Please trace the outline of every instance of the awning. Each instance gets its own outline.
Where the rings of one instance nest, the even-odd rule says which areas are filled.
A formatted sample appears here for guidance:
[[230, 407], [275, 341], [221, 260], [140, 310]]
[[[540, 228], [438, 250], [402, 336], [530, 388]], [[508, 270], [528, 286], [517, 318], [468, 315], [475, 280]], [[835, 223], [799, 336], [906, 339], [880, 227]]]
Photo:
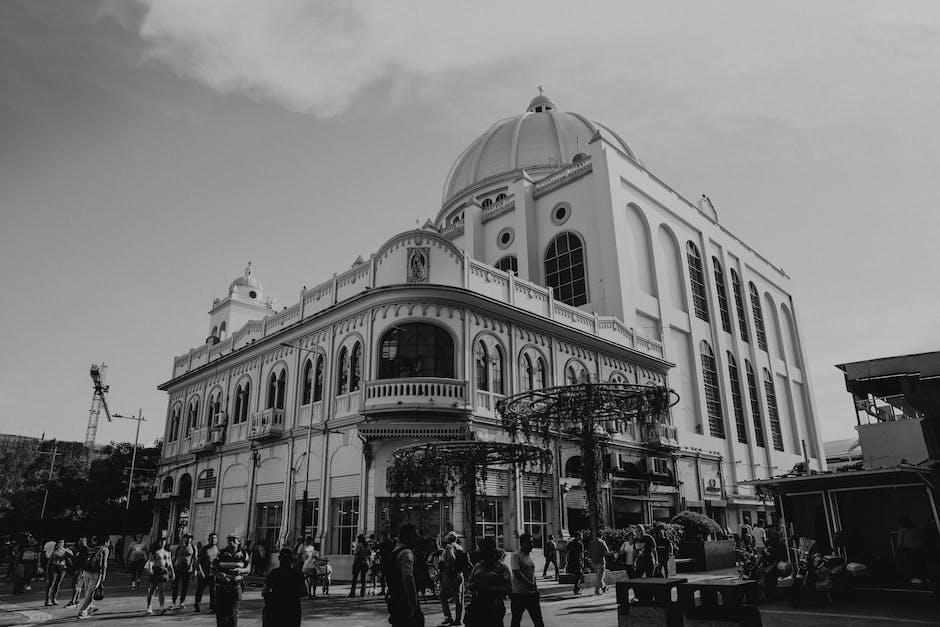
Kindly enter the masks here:
[[706, 499], [706, 504], [711, 507], [716, 508], [723, 508], [727, 506], [727, 501], [720, 499]]
[[686, 507], [700, 507], [700, 508], [705, 506], [705, 500], [698, 500], [686, 499], [685, 503]]
[[402, 422], [382, 422], [363, 423], [358, 426], [358, 433], [367, 439], [404, 438], [435, 439], [469, 439], [472, 435], [467, 424], [462, 422], [446, 424]]

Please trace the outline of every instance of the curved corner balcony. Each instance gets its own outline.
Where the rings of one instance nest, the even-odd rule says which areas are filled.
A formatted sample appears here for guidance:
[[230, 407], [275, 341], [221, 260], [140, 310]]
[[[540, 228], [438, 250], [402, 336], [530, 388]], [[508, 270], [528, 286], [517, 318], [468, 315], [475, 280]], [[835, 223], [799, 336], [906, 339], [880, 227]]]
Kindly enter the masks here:
[[365, 383], [365, 405], [362, 413], [367, 414], [397, 412], [450, 412], [465, 413], [470, 410], [467, 391], [467, 382], [463, 380], [424, 377], [416, 378], [384, 379]]

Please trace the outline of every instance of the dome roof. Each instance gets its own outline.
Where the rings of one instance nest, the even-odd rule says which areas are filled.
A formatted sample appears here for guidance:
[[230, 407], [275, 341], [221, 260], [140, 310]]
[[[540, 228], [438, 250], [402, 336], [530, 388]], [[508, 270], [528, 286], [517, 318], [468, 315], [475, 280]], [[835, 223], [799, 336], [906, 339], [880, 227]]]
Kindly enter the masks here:
[[246, 287], [258, 291], [262, 291], [262, 287], [259, 281], [252, 276], [251, 262], [249, 262], [244, 274], [234, 279], [230, 285], [229, 290], [230, 293], [240, 287]]
[[598, 132], [609, 142], [632, 158], [637, 158], [626, 142], [612, 130], [577, 113], [558, 111], [550, 98], [540, 93], [530, 103], [525, 113], [501, 120], [492, 126], [461, 153], [451, 168], [444, 185], [442, 202], [446, 203], [461, 193], [488, 179], [522, 170], [552, 170], [571, 163], [576, 154], [585, 151], [589, 141]]

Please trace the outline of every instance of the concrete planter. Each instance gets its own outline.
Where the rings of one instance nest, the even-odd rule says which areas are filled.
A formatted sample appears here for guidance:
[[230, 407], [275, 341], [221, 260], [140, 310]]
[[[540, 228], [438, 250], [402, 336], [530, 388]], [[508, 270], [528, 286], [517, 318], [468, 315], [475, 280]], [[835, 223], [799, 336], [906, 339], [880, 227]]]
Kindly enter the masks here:
[[735, 566], [734, 540], [707, 540], [705, 541], [691, 541], [681, 543], [679, 548], [680, 556], [697, 560], [695, 570], [703, 571], [729, 568]]

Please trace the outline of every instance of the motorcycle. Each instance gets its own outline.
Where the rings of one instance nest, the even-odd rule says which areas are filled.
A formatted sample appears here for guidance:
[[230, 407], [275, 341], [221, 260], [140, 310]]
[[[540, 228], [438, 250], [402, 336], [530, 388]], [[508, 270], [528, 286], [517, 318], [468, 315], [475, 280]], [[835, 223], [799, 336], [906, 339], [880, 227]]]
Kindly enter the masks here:
[[795, 549], [797, 556], [791, 591], [791, 604], [795, 607], [799, 606], [807, 593], [822, 593], [829, 604], [833, 603], [831, 592], [833, 587], [832, 570], [830, 566], [830, 562], [834, 556], [824, 556], [817, 550], [815, 540], [801, 536], [798, 545]]
[[739, 579], [757, 581], [759, 585], [759, 601], [772, 597], [777, 587], [777, 583], [780, 576], [779, 563], [766, 551], [747, 547], [737, 550]]

